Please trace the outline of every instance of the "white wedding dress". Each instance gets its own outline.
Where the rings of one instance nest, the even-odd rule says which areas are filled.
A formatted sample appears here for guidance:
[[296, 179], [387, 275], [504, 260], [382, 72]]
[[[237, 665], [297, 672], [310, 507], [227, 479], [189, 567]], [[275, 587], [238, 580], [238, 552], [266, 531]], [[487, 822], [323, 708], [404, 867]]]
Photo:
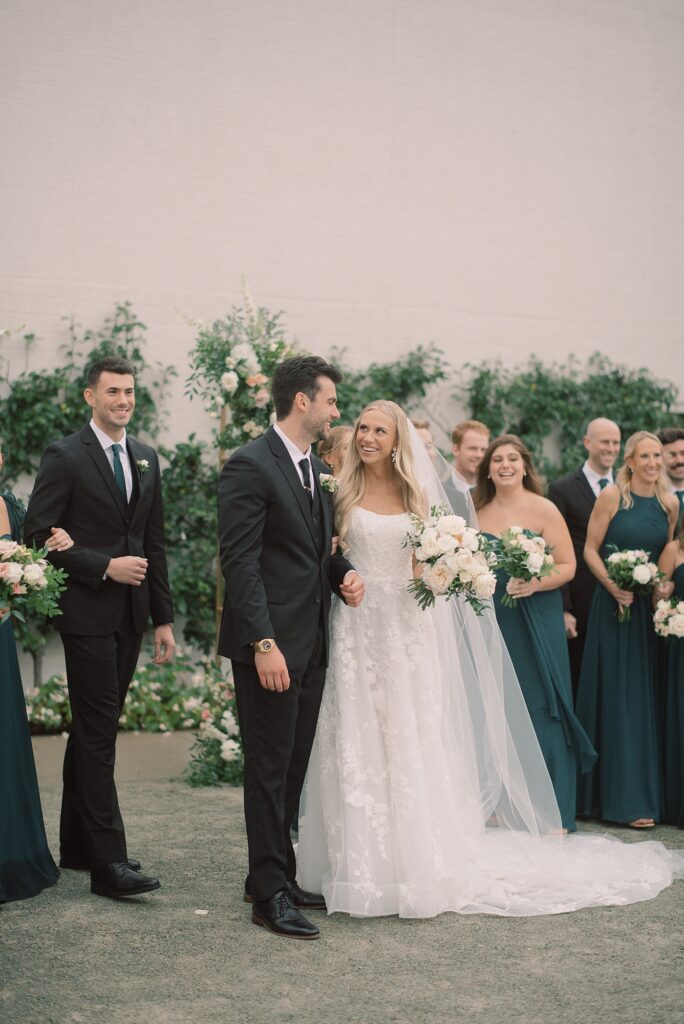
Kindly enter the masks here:
[[560, 913], [596, 905], [618, 905], [652, 898], [677, 877], [684, 877], [684, 857], [652, 841], [620, 842], [604, 834], [562, 835], [552, 788], [514, 675], [508, 690], [502, 684], [501, 645], [492, 614], [479, 619], [469, 609], [441, 600], [436, 608], [424, 613], [406, 589], [411, 575], [411, 551], [401, 546], [409, 525], [408, 515], [382, 516], [357, 507], [352, 513], [348, 535], [349, 557], [366, 581], [366, 597], [361, 607], [352, 610], [335, 597], [331, 618], [331, 660], [302, 803], [297, 859], [299, 884], [305, 889], [323, 892], [329, 913], [341, 911], [360, 916], [432, 917], [445, 911], [519, 916]]

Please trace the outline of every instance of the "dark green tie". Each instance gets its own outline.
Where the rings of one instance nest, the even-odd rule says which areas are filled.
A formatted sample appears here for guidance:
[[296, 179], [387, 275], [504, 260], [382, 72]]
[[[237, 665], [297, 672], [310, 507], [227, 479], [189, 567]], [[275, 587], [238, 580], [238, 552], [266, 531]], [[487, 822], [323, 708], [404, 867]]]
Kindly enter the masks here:
[[676, 490], [674, 492], [678, 499], [680, 504], [680, 507], [684, 508], [684, 489], [680, 490]]
[[117, 443], [112, 444], [113, 456], [113, 462], [114, 474], [117, 485], [121, 494], [124, 505], [127, 505], [128, 501], [124, 474], [120, 456], [122, 446]]
[[610, 482], [608, 478], [600, 478], [598, 482], [601, 492], [609, 483]]

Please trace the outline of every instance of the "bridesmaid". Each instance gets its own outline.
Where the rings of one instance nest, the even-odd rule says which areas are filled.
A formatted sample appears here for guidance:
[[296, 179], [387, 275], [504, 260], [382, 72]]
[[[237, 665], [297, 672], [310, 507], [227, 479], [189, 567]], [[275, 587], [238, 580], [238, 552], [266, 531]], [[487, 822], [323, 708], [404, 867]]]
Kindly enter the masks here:
[[332, 475], [337, 478], [340, 474], [343, 462], [353, 434], [353, 428], [345, 425], [339, 425], [330, 429], [329, 433], [326, 438], [318, 442], [317, 449], [318, 456], [329, 468]]
[[[664, 774], [663, 797], [663, 820], [667, 823], [684, 827], [684, 639], [673, 638], [665, 641], [662, 699], [662, 726]], [[681, 528], [678, 539], [671, 542], [664, 548], [658, 563], [666, 578], [658, 589], [657, 598], [668, 597], [673, 594], [678, 601], [684, 601], [684, 527]]]
[[[610, 544], [622, 549], [646, 549], [654, 562], [673, 535], [679, 504], [669, 490], [662, 466], [662, 447], [656, 436], [641, 430], [626, 440], [624, 462], [614, 484], [607, 486], [597, 498], [588, 526], [584, 561], [602, 585], [594, 591], [578, 688], [577, 714], [599, 754], [598, 766], [582, 782], [578, 813], [638, 828], [652, 828], [660, 813], [660, 761], [655, 680], [656, 670], [656, 635], [653, 628], [651, 598], [622, 590], [608, 579], [604, 562]], [[620, 607], [631, 607], [631, 620], [621, 623], [617, 619]]]
[[[557, 570], [550, 576], [530, 581], [509, 578], [500, 569], [494, 601], [497, 619], [517, 675], [554, 788], [564, 829], [574, 832], [578, 773], [589, 771], [597, 757], [573, 710], [570, 669], [560, 588], [573, 578], [576, 564], [572, 543], [566, 524], [555, 505], [542, 496], [542, 488], [528, 450], [517, 436], [510, 434], [497, 437], [490, 444], [478, 470], [478, 480], [473, 496], [481, 529], [494, 538], [516, 525], [542, 536], [553, 550]], [[512, 609], [502, 605], [502, 597], [506, 591], [518, 600]]]
[[[56, 882], [59, 874], [47, 845], [34, 761], [12, 625], [9, 618], [0, 627], [0, 903], [33, 897]], [[18, 541], [25, 512], [11, 492], [0, 494], [0, 538]], [[74, 543], [63, 530], [55, 530], [48, 546], [53, 550], [65, 550]], [[0, 469], [2, 465], [2, 456], [0, 452]]]

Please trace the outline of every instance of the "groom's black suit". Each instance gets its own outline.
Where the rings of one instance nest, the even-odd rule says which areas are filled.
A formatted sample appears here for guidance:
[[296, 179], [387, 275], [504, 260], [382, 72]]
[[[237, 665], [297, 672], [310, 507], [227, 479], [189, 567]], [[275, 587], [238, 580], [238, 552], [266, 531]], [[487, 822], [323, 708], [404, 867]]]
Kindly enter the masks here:
[[553, 482], [549, 488], [548, 497], [559, 509], [570, 532], [577, 564], [576, 575], [562, 590], [564, 610], [574, 615], [577, 621], [577, 637], [568, 641], [573, 689], [576, 695], [592, 600], [597, 580], [585, 563], [584, 552], [588, 524], [596, 499], [594, 492], [582, 468], [575, 471]]
[[[218, 653], [231, 659], [245, 754], [245, 812], [249, 849], [249, 889], [256, 900], [266, 900], [295, 880], [296, 866], [289, 832], [298, 805], [316, 727], [328, 656], [328, 618], [332, 590], [337, 590], [351, 564], [339, 554], [331, 556], [333, 517], [329, 495], [321, 489], [318, 477], [328, 469], [312, 455], [314, 485], [313, 506], [283, 441], [272, 427], [261, 437], [234, 453], [222, 470], [218, 487], [218, 519], [221, 563], [226, 586]], [[284, 655], [290, 677], [290, 688], [276, 693], [260, 686], [251, 643], [272, 637]]]
[[[168, 584], [159, 465], [155, 450], [127, 434], [126, 440], [134, 487], [128, 504], [124, 503], [107, 456], [89, 424], [82, 430], [48, 446], [44, 453], [29, 504], [25, 527], [26, 542], [43, 546], [53, 526], [64, 527], [76, 543], [67, 551], [50, 553], [50, 561], [68, 572], [67, 588], [60, 600], [62, 615], [54, 621], [63, 641], [73, 721], [65, 755], [60, 841], [62, 861], [98, 865], [127, 861], [126, 841], [114, 783], [115, 746], [118, 720], [135, 667], [149, 614], [155, 626], [173, 622], [173, 608]], [[147, 576], [139, 588], [104, 578], [110, 559], [130, 555], [148, 558]], [[145, 460], [149, 466], [143, 474], [138, 464]]]

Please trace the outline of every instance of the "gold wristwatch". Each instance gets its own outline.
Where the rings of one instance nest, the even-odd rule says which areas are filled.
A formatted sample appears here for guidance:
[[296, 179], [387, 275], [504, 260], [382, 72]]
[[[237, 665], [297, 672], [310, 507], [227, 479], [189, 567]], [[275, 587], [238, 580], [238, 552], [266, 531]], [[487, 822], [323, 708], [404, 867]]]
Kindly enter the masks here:
[[271, 638], [265, 638], [258, 641], [253, 642], [252, 645], [255, 653], [266, 653], [273, 649], [276, 645], [275, 640]]

